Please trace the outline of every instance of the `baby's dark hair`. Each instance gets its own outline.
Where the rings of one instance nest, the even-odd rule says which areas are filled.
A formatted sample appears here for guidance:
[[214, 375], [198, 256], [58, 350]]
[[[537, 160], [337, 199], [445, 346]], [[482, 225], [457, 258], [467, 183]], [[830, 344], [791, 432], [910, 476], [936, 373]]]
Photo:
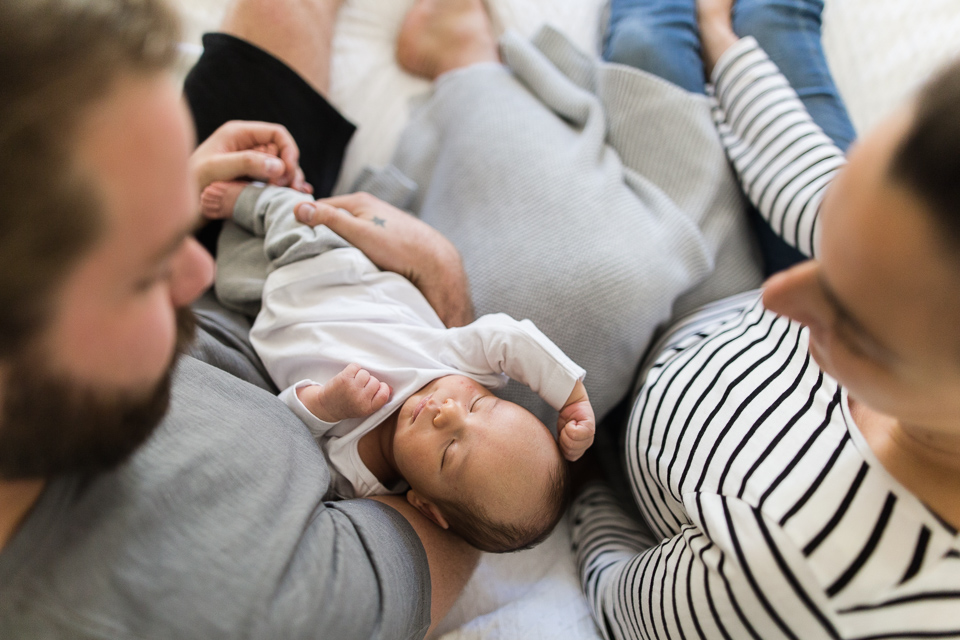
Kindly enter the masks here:
[[540, 509], [530, 521], [522, 524], [499, 523], [490, 518], [481, 505], [437, 499], [435, 502], [453, 531], [478, 550], [495, 553], [504, 553], [532, 548], [546, 539], [563, 516], [571, 500], [571, 488], [569, 464], [561, 455], [558, 462], [551, 471]]

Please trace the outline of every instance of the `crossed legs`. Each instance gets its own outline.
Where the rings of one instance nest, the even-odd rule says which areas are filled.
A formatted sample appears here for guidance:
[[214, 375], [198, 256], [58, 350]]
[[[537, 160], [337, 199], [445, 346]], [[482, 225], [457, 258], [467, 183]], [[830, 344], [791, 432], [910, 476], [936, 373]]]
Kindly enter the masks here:
[[[846, 150], [855, 138], [855, 133], [828, 68], [821, 43], [821, 17], [824, 0], [736, 0], [733, 11], [733, 28], [740, 37], [753, 36], [798, 93], [811, 116], [842, 150]], [[703, 93], [705, 81], [701, 60], [696, 0], [613, 0], [604, 53], [605, 59], [639, 68], [659, 76], [692, 92]]]

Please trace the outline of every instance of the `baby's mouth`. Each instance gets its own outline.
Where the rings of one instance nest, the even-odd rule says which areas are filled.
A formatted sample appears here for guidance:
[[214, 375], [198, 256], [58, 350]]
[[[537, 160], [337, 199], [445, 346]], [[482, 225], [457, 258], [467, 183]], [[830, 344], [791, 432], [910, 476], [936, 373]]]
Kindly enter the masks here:
[[417, 418], [420, 414], [426, 404], [432, 396], [432, 394], [430, 394], [421, 399], [421, 400], [416, 407], [412, 416], [411, 423], [415, 422]]

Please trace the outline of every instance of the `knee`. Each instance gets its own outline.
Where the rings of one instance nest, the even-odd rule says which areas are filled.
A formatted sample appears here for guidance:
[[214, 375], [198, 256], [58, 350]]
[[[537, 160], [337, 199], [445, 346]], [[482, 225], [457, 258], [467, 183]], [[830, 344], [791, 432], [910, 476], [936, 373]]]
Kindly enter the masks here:
[[738, 35], [760, 37], [767, 35], [781, 34], [788, 31], [800, 31], [814, 28], [819, 32], [824, 4], [823, 0], [736, 0], [733, 12], [734, 28]]
[[605, 60], [647, 70], [664, 52], [672, 49], [666, 45], [663, 33], [640, 19], [632, 18], [623, 18], [617, 25], [612, 27], [608, 35], [604, 55]]

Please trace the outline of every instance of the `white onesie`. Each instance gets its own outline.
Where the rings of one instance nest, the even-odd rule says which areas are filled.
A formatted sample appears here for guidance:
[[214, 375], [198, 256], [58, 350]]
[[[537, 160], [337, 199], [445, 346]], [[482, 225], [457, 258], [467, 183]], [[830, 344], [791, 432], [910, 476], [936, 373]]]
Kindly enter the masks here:
[[[489, 314], [461, 328], [446, 328], [420, 291], [408, 280], [395, 273], [380, 271], [359, 249], [343, 246], [278, 266], [268, 276], [262, 293], [262, 307], [250, 334], [251, 341], [281, 393], [280, 397], [308, 425], [329, 459], [333, 478], [331, 486], [338, 497], [351, 498], [395, 492], [403, 487], [385, 488], [361, 461], [357, 447], [360, 438], [396, 411], [408, 397], [439, 376], [464, 375], [493, 390], [504, 386], [507, 376], [527, 385], [558, 411], [585, 372], [528, 320], [518, 321], [504, 314]], [[310, 413], [297, 397], [296, 388], [328, 381], [350, 363], [357, 363], [393, 389], [389, 402], [369, 417], [326, 423]], [[281, 243], [284, 251], [270, 251], [280, 240], [269, 230], [273, 220], [292, 217], [293, 206], [305, 199], [298, 193], [271, 187], [259, 194], [253, 207], [256, 220], [243, 225], [266, 236], [265, 250], [275, 264], [295, 250], [292, 242]], [[234, 218], [242, 225], [247, 216], [237, 211]], [[299, 244], [320, 244], [314, 237]], [[296, 230], [302, 236], [305, 226]]]

